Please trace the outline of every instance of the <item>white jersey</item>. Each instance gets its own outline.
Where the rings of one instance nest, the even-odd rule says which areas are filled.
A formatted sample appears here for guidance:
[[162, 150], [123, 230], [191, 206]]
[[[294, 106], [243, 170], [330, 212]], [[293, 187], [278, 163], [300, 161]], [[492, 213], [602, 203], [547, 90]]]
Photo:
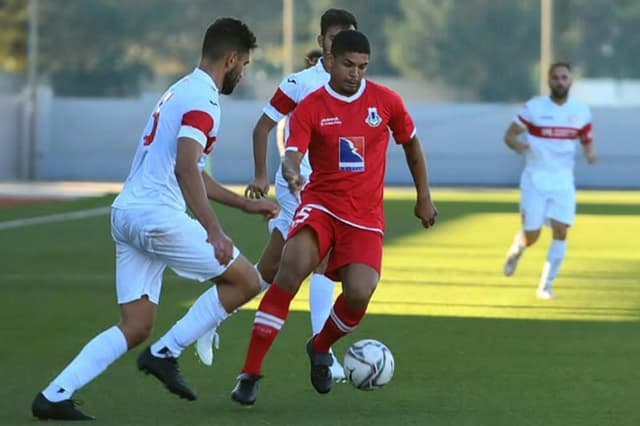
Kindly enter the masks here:
[[158, 102], [145, 128], [133, 160], [130, 172], [127, 178], [122, 191], [113, 202], [113, 207], [121, 209], [136, 208], [148, 206], [162, 206], [182, 211], [186, 211], [186, 204], [175, 175], [178, 138], [185, 137], [195, 140], [203, 146], [203, 155], [198, 164], [200, 171], [204, 169], [206, 158], [213, 148], [219, 130], [221, 113], [218, 90], [210, 76], [200, 69], [195, 69], [192, 73], [184, 77], [168, 89]]
[[[289, 75], [282, 81], [269, 103], [263, 109], [264, 114], [276, 122], [280, 121], [284, 117], [292, 113], [298, 104], [311, 93], [317, 90], [323, 86], [329, 81], [330, 77], [329, 73], [325, 70], [322, 58], [314, 66]], [[308, 155], [305, 155], [301, 163], [301, 174], [307, 179], [311, 173], [311, 167], [309, 162]], [[281, 174], [281, 167], [279, 167], [276, 174], [276, 181], [285, 181]], [[289, 130], [288, 123], [285, 129], [285, 142], [288, 136]]]
[[526, 178], [542, 190], [574, 187], [574, 165], [577, 140], [584, 144], [592, 143], [592, 124], [591, 113], [588, 106], [569, 97], [563, 105], [556, 104], [549, 96], [534, 97], [527, 102], [521, 112], [515, 117], [514, 121], [527, 130], [526, 140], [530, 147], [525, 155], [526, 163], [523, 175], [527, 174]]

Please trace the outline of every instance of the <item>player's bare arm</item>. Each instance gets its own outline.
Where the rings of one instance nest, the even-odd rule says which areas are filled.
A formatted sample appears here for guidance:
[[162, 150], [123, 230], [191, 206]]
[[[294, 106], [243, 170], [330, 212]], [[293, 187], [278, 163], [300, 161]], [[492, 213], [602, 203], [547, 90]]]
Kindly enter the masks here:
[[179, 138], [178, 145], [175, 170], [176, 178], [188, 206], [196, 218], [207, 231], [209, 241], [213, 246], [216, 259], [224, 265], [231, 261], [233, 254], [233, 242], [224, 233], [216, 215], [210, 206], [207, 196], [207, 192], [203, 178], [198, 166], [198, 162], [203, 153], [203, 147], [196, 141], [190, 138]]
[[225, 205], [239, 209], [247, 213], [256, 214], [260, 214], [268, 218], [272, 218], [278, 213], [279, 209], [276, 203], [268, 200], [251, 200], [243, 197], [228, 189], [222, 185], [206, 172], [202, 170], [202, 177], [205, 184], [206, 192], [208, 199], [218, 202]]
[[595, 150], [594, 142], [590, 140], [590, 142], [582, 145], [583, 153], [586, 159], [589, 164], [594, 164], [597, 160], [597, 156]]
[[505, 143], [513, 150], [519, 154], [523, 153], [529, 149], [529, 144], [521, 140], [521, 135], [525, 132], [525, 128], [522, 127], [513, 121], [506, 132], [504, 139]]
[[245, 196], [252, 199], [261, 198], [267, 195], [269, 191], [269, 183], [267, 166], [268, 136], [271, 130], [275, 127], [277, 123], [263, 113], [254, 127], [253, 136], [254, 173], [254, 180], [249, 184], [245, 190]]
[[438, 214], [437, 210], [431, 198], [428, 176], [428, 168], [425, 154], [418, 138], [415, 135], [410, 142], [402, 145], [405, 153], [406, 160], [412, 176], [416, 189], [417, 195], [417, 199], [414, 211], [415, 216], [421, 220], [423, 226], [427, 228], [434, 225]]
[[304, 154], [295, 150], [287, 149], [282, 165], [282, 172], [283, 176], [288, 183], [290, 191], [297, 197], [305, 182], [305, 178], [300, 174], [300, 165]]

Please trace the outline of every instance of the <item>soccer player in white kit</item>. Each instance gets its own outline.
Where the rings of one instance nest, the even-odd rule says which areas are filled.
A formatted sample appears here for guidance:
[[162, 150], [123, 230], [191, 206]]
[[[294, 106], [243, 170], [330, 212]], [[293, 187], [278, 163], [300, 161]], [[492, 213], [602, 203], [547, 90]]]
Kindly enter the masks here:
[[[281, 119], [292, 113], [298, 104], [311, 93], [325, 85], [329, 80], [330, 76], [322, 58], [313, 66], [285, 77], [264, 110], [256, 125], [253, 134], [255, 177], [244, 193], [251, 198], [260, 199], [269, 193], [269, 179], [267, 173], [267, 150], [269, 133]], [[269, 222], [270, 238], [257, 265], [257, 269], [266, 283], [271, 283], [277, 271], [284, 242], [290, 229], [294, 214], [299, 204], [298, 198], [291, 193], [279, 167], [275, 178], [276, 195], [281, 208], [279, 215]], [[310, 287], [310, 309], [313, 334], [317, 334], [322, 329], [333, 305], [335, 283], [323, 274], [326, 267], [324, 262], [312, 276]], [[357, 29], [357, 21], [353, 14], [343, 9], [329, 9], [321, 16], [321, 31], [316, 39], [325, 56], [330, 53], [333, 39], [339, 32], [348, 29]], [[215, 329], [198, 339], [197, 349], [199, 356], [205, 364], [211, 365], [212, 359], [211, 343], [215, 340]], [[341, 365], [335, 357], [332, 367], [333, 378], [337, 381], [343, 381], [345, 376]], [[306, 155], [301, 164], [302, 175], [307, 179], [311, 173], [311, 166]]]
[[[207, 330], [216, 326], [235, 310], [259, 292], [261, 280], [253, 265], [240, 253], [221, 227], [208, 199], [252, 213], [273, 217], [278, 211], [278, 205], [267, 200], [249, 200], [226, 189], [212, 178], [204, 169], [206, 158], [213, 149], [220, 126], [220, 94], [230, 94], [240, 79], [256, 43], [256, 37], [244, 23], [234, 18], [218, 18], [208, 29], [204, 37], [200, 64], [195, 70], [168, 89], [158, 102], [143, 132], [127, 179], [121, 192], [112, 204], [111, 230], [116, 246], [116, 292], [121, 311], [121, 322], [93, 338], [60, 374], [34, 400], [31, 413], [40, 419], [91, 420], [95, 418], [79, 411], [71, 397], [74, 393], [101, 374], [108, 366], [148, 337], [154, 324], [161, 292], [163, 272], [167, 266], [181, 276], [203, 282], [213, 280], [216, 284], [200, 296], [185, 316], [163, 337], [144, 351], [138, 359], [138, 368], [157, 377], [170, 391], [190, 400], [196, 399], [195, 393], [186, 385], [178, 367], [177, 356]], [[195, 217], [191, 218], [186, 212], [187, 205]]]
[[[519, 260], [526, 249], [538, 240], [542, 226], [546, 223], [552, 228], [552, 240], [536, 294], [539, 299], [555, 299], [552, 286], [566, 254], [568, 228], [573, 224], [576, 210], [576, 193], [574, 179], [575, 151], [579, 140], [588, 164], [595, 164], [596, 158], [593, 139], [591, 113], [588, 106], [570, 97], [569, 93], [572, 82], [570, 64], [563, 62], [551, 64], [548, 73], [548, 81], [551, 92], [549, 96], [536, 97], [528, 101], [506, 132], [505, 141], [510, 148], [525, 156], [526, 164], [521, 177], [521, 199], [520, 206], [523, 229], [517, 233], [507, 255], [503, 273], [508, 277], [514, 274]], [[524, 141], [520, 138], [523, 133], [527, 133]]]

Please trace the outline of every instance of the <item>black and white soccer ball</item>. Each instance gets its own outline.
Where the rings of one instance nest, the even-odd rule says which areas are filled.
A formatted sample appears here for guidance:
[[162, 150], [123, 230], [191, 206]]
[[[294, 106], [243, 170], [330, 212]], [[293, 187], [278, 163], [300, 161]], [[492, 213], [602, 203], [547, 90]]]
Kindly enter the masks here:
[[345, 356], [343, 366], [346, 378], [356, 389], [369, 391], [379, 389], [391, 381], [394, 373], [394, 359], [392, 354], [388, 347], [379, 341], [371, 339], [366, 339], [355, 342], [348, 350]]

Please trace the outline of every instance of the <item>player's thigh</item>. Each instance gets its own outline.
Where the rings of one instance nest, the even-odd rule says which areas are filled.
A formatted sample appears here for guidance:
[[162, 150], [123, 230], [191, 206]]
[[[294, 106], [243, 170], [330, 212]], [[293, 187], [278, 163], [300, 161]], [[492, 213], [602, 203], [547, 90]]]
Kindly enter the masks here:
[[162, 276], [166, 266], [164, 262], [140, 247], [138, 234], [135, 230], [136, 215], [126, 211], [113, 209], [111, 219], [112, 236], [116, 246], [116, 290], [118, 303], [122, 305], [139, 300], [144, 296], [148, 296], [150, 303], [159, 304], [162, 283]]
[[333, 223], [334, 219], [327, 214], [319, 210], [301, 206], [296, 213], [293, 224], [283, 250], [280, 265], [275, 281], [286, 288], [291, 287], [297, 289], [299, 285], [318, 265], [329, 250], [333, 242], [334, 227]]
[[173, 215], [171, 219], [171, 227], [156, 229], [150, 237], [150, 250], [177, 274], [182, 277], [203, 282], [222, 275], [237, 258], [240, 254], [239, 250], [234, 246], [232, 260], [224, 266], [216, 259], [213, 246], [207, 242], [207, 233], [200, 223], [186, 214]]
[[541, 229], [545, 222], [547, 213], [547, 198], [545, 194], [532, 186], [523, 186], [521, 189], [520, 210], [522, 218], [523, 229], [526, 231], [533, 231]]
[[576, 197], [575, 190], [564, 190], [562, 191], [554, 191], [551, 195], [547, 214], [548, 218], [556, 222], [570, 226], [574, 224], [576, 211]]
[[361, 264], [369, 266], [379, 275], [381, 270], [383, 251], [383, 237], [381, 233], [373, 231], [358, 228], [339, 222], [336, 233], [335, 242], [330, 255], [326, 273], [326, 275], [336, 280], [342, 281], [343, 278], [341, 269], [348, 265], [355, 264]]
[[324, 257], [320, 263], [316, 268], [313, 273], [320, 274], [325, 274], [326, 271], [328, 266], [331, 251], [328, 251], [330, 252], [326, 255]]

